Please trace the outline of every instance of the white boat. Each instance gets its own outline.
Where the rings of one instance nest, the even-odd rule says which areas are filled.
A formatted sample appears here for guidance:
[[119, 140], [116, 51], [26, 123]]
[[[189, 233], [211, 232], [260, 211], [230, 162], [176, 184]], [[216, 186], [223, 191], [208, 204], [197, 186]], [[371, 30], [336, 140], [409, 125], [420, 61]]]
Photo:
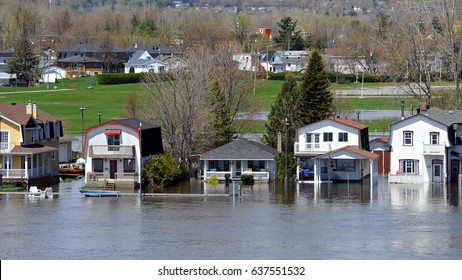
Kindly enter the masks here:
[[95, 190], [81, 189], [78, 191], [88, 197], [108, 197], [112, 196], [112, 197], [116, 196], [116, 197], [120, 196], [120, 192], [118, 191], [111, 191], [99, 190]]
[[44, 190], [39, 189], [35, 186], [30, 186], [29, 189], [28, 193], [28, 197], [33, 198], [53, 198], [53, 191], [51, 187], [48, 187]]

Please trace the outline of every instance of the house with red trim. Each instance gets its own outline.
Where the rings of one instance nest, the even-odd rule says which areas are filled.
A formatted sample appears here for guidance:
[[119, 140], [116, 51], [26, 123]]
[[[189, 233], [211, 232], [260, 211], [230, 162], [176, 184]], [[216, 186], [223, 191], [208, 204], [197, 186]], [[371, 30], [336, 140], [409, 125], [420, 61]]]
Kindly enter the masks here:
[[371, 185], [376, 183], [378, 175], [378, 155], [370, 152], [369, 143], [368, 126], [349, 119], [334, 116], [296, 129], [296, 141], [294, 147], [294, 153], [297, 163], [297, 180], [300, 182], [306, 182], [349, 181], [358, 181], [370, 175]]
[[84, 156], [86, 161], [85, 168], [85, 181], [87, 186], [101, 187], [114, 189], [118, 188], [139, 186], [142, 182], [140, 171], [149, 157], [163, 152], [161, 129], [159, 126], [134, 118], [128, 118], [124, 119], [118, 119], [109, 121], [87, 129], [85, 133], [84, 148]]

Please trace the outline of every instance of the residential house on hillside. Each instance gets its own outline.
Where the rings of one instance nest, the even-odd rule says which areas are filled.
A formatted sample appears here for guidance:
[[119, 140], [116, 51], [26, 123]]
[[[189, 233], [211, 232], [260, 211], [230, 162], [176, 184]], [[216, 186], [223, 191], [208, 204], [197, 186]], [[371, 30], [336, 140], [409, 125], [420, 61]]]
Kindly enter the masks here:
[[14, 73], [13, 75], [6, 72], [6, 71], [8, 67], [8, 62], [11, 58], [13, 54], [13, 50], [0, 50], [0, 85], [10, 85], [12, 80], [16, 78], [16, 76]]
[[102, 62], [111, 63], [116, 63], [119, 61], [128, 61], [129, 57], [132, 52], [128, 49], [110, 45], [105, 46], [88, 43], [80, 43], [58, 51], [57, 58], [59, 60], [67, 59], [68, 58], [77, 56], [88, 57]]
[[56, 61], [58, 66], [65, 69], [66, 73], [66, 78], [73, 78], [83, 76], [97, 75], [102, 73], [103, 69], [103, 62], [97, 59], [92, 58], [82, 55], [78, 55], [70, 57], [62, 58]]
[[377, 179], [377, 161], [378, 155], [373, 154], [369, 150], [368, 126], [349, 119], [337, 117], [331, 117], [324, 120], [298, 128], [296, 131], [296, 141], [294, 147], [294, 154], [298, 163], [297, 172], [297, 180], [302, 181], [312, 181], [316, 182], [342, 180], [360, 180], [369, 175], [371, 184], [375, 184]]
[[2, 181], [22, 181], [29, 185], [46, 186], [53, 184], [58, 173], [59, 163], [59, 138], [63, 135], [63, 131], [61, 121], [57, 118], [39, 109], [35, 103], [29, 102], [26, 106], [14, 103], [8, 104], [4, 103], [0, 103], [0, 157]]
[[242, 138], [240, 138], [231, 142], [204, 153], [200, 155], [202, 176], [205, 181], [215, 175], [220, 180], [225, 180], [225, 174], [229, 174], [233, 180], [240, 180], [241, 174], [248, 174], [253, 176], [255, 181], [272, 181], [276, 179], [277, 175], [277, 161], [278, 151], [271, 147], [252, 141]]
[[425, 104], [419, 113], [390, 124], [390, 136], [388, 144], [391, 146], [391, 153], [389, 182], [394, 183], [420, 183], [433, 182], [438, 183], [456, 180], [461, 172], [462, 144], [462, 111], [443, 110], [436, 108], [426, 109]]
[[131, 54], [135, 53], [139, 50], [147, 51], [153, 58], [158, 58], [158, 56], [161, 56], [178, 57], [181, 55], [179, 51], [173, 48], [163, 45], [144, 45], [134, 44], [126, 50]]
[[86, 184], [92, 186], [117, 188], [124, 187], [133, 187], [142, 183], [141, 174], [141, 170], [149, 156], [159, 154], [163, 152], [161, 129], [159, 126], [133, 118], [112, 120], [87, 129], [85, 135], [84, 151], [86, 160], [85, 169], [85, 180]]
[[167, 71], [168, 64], [161, 61], [153, 58], [147, 51], [143, 50], [137, 50], [125, 65], [124, 73], [129, 73], [132, 66], [135, 73], [141, 73], [150, 72], [159, 73]]

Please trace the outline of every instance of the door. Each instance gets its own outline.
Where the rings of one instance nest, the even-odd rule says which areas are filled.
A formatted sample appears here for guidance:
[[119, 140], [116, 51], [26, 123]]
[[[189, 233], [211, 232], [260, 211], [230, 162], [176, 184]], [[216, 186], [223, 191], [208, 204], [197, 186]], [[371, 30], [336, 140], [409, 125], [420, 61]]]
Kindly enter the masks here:
[[459, 160], [451, 160], [451, 179], [452, 181], [456, 181], [458, 180], [459, 172], [459, 167], [460, 163]]
[[116, 179], [117, 167], [117, 160], [110, 160], [110, 179]]
[[235, 177], [240, 177], [241, 175], [241, 162], [240, 160], [236, 160], [235, 163]]
[[432, 181], [436, 183], [441, 183], [442, 181], [442, 164], [440, 163], [434, 163], [433, 166], [433, 179]]

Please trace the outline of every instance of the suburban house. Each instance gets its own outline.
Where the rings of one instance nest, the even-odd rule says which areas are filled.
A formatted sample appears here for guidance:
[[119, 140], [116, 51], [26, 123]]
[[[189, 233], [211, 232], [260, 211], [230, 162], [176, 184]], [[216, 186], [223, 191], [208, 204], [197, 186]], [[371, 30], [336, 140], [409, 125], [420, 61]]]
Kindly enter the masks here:
[[67, 73], [65, 69], [58, 66], [52, 65], [44, 68], [42, 70], [40, 82], [48, 84], [49, 83], [55, 83], [59, 79], [63, 79], [67, 77]]
[[309, 57], [309, 53], [305, 51], [284, 51], [281, 55], [283, 65], [285, 66], [285, 71], [292, 72], [300, 72], [305, 71], [308, 65]]
[[59, 140], [63, 135], [63, 131], [61, 121], [55, 117], [39, 109], [36, 104], [30, 102], [26, 105], [0, 103], [0, 157], [2, 180], [5, 182], [18, 181], [27, 183], [29, 185], [44, 186], [48, 186], [54, 183], [58, 175], [59, 161]]
[[119, 61], [126, 61], [129, 59], [129, 55], [132, 53], [129, 49], [110, 45], [107, 46], [103, 45], [99, 45], [88, 43], [79, 43], [81, 44], [76, 44], [67, 48], [62, 49], [58, 51], [57, 58], [59, 60], [67, 59], [68, 58], [78, 56], [83, 56], [98, 60], [104, 62], [115, 63]]
[[12, 81], [12, 80], [16, 78], [16, 74], [10, 74], [6, 72], [6, 71], [8, 67], [8, 61], [11, 59], [13, 52], [12, 50], [0, 50], [0, 85], [10, 85]]
[[129, 73], [132, 66], [135, 73], [141, 73], [150, 72], [159, 73], [167, 71], [168, 64], [161, 61], [153, 58], [147, 51], [143, 50], [137, 50], [129, 60], [124, 64], [125, 68], [124, 72]]
[[456, 180], [461, 172], [462, 144], [462, 111], [457, 111], [443, 110], [435, 108], [426, 109], [426, 105], [424, 104], [421, 111], [416, 114], [393, 123], [390, 126], [390, 136], [388, 144], [391, 148], [391, 153], [389, 183], [422, 183], [431, 182], [438, 183]]
[[133, 187], [142, 183], [141, 174], [141, 170], [149, 156], [163, 153], [161, 130], [159, 126], [133, 118], [126, 118], [109, 121], [90, 128], [86, 129], [84, 146], [85, 162], [85, 181], [88, 186], [108, 187], [112, 188], [129, 187]]
[[277, 161], [278, 151], [271, 147], [252, 141], [243, 138], [239, 138], [229, 143], [204, 153], [200, 154], [201, 170], [203, 179], [208, 180], [214, 175], [220, 180], [225, 180], [225, 174], [230, 174], [232, 180], [240, 180], [242, 174], [248, 174], [253, 176], [255, 181], [272, 181], [276, 179], [277, 175]]
[[66, 78], [73, 78], [83, 76], [87, 76], [101, 74], [103, 70], [103, 62], [97, 59], [92, 58], [82, 55], [77, 55], [75, 56], [58, 59], [56, 62], [58, 66], [66, 70]]
[[68, 163], [72, 161], [73, 160], [72, 147], [72, 142], [78, 140], [77, 138], [70, 135], [63, 135], [63, 136], [59, 138], [59, 163]]
[[331, 117], [321, 121], [304, 126], [296, 130], [296, 141], [294, 147], [294, 155], [298, 164], [297, 169], [297, 180], [302, 182], [307, 181], [319, 182], [326, 181], [360, 180], [367, 176], [370, 176], [371, 184], [375, 184], [377, 177], [377, 161], [378, 155], [374, 154], [369, 151], [368, 126], [349, 119], [338, 117]]

